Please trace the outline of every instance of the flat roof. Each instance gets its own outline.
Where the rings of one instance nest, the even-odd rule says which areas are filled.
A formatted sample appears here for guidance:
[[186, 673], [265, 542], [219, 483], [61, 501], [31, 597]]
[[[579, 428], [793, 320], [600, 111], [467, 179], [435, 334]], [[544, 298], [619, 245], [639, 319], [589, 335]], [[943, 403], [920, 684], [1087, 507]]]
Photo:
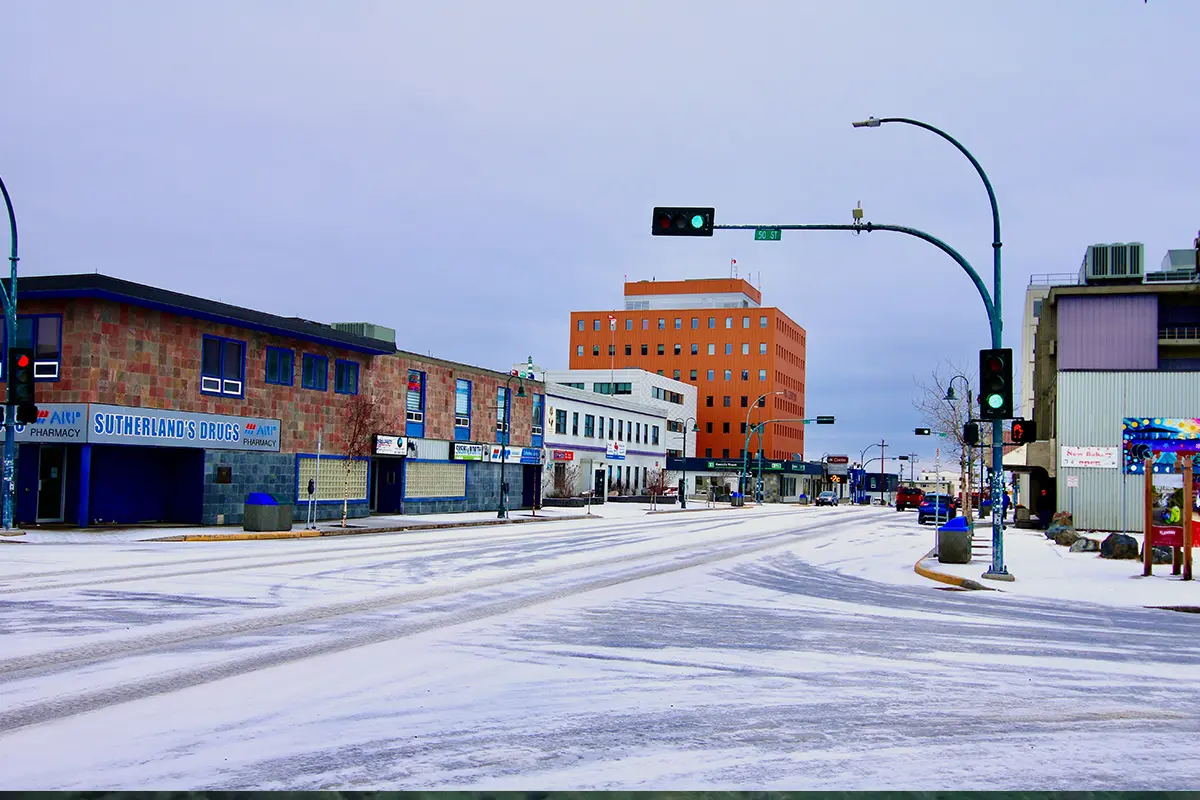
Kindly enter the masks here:
[[644, 280], [633, 282], [627, 281], [623, 284], [625, 297], [636, 296], [694, 294], [742, 293], [753, 299], [755, 303], [761, 303], [761, 292], [743, 278], [702, 278], [700, 279], [670, 280], [662, 281]]

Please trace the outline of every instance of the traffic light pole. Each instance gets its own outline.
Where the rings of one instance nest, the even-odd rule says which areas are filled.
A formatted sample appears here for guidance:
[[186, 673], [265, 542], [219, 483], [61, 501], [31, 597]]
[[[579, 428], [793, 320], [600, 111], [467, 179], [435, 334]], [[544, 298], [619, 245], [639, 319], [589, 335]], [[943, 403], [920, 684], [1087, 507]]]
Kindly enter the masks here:
[[[0, 284], [0, 299], [3, 303], [4, 317], [4, 332], [3, 363], [8, 364], [8, 352], [16, 334], [16, 321], [18, 242], [17, 223], [9, 194], [1, 178], [0, 191], [3, 195], [9, 220], [11, 241], [10, 252], [10, 281], [7, 289]], [[3, 469], [2, 474], [2, 525], [4, 530], [11, 530], [13, 525], [15, 486], [15, 412], [6, 395], [5, 400]]]

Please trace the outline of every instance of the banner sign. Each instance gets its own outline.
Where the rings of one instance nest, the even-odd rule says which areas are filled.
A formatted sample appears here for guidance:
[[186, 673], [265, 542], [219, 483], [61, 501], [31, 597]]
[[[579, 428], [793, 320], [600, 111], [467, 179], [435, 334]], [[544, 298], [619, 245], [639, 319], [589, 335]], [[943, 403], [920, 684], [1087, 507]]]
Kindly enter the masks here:
[[455, 442], [452, 451], [452, 459], [464, 461], [483, 461], [484, 455], [484, 444]]
[[567, 450], [552, 450], [552, 460], [555, 461], [568, 462], [574, 460], [574, 452]]
[[188, 447], [213, 449], [279, 452], [281, 422], [277, 419], [262, 419], [201, 413], [89, 404], [87, 430], [89, 443]]
[[[87, 404], [39, 403], [36, 423], [30, 424], [17, 423], [14, 427], [16, 443], [36, 442], [57, 443], [81, 443], [87, 441]], [[4, 422], [6, 407], [0, 403], [0, 425]]]
[[[1150, 477], [1153, 482], [1151, 540], [1152, 546], [1171, 547], [1182, 547], [1184, 544], [1182, 510], [1188, 494], [1184, 489], [1181, 475], [1154, 474]], [[1200, 497], [1192, 493], [1193, 503], [1193, 530], [1192, 543], [1193, 547], [1200, 546], [1200, 509], [1195, 508], [1200, 502]]]
[[607, 443], [606, 458], [610, 460], [625, 460], [627, 448], [625, 442], [615, 441], [610, 441]]
[[408, 452], [408, 445], [406, 437], [395, 435], [376, 435], [374, 443], [374, 452], [378, 455], [401, 456], [406, 456]]
[[[1171, 474], [1183, 471], [1179, 459], [1179, 450], [1195, 450], [1200, 444], [1200, 419], [1194, 418], [1124, 418], [1123, 423], [1124, 474], [1142, 474], [1144, 470], [1144, 460], [1152, 455], [1152, 451], [1162, 451], [1155, 457], [1153, 472], [1159, 474]], [[1200, 458], [1193, 456], [1193, 464], [1200, 469]]]
[[1120, 466], [1119, 448], [1114, 446], [1090, 446], [1078, 447], [1062, 445], [1060, 455], [1060, 468], [1093, 468], [1116, 469]]

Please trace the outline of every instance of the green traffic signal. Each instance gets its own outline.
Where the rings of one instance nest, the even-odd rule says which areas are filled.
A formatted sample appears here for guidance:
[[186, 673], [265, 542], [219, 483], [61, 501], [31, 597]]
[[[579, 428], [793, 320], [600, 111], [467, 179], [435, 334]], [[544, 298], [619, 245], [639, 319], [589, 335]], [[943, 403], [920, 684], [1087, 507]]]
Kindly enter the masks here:
[[704, 217], [700, 215], [694, 215], [691, 219], [691, 223], [692, 227], [698, 229], [703, 227], [704, 223]]
[[1002, 396], [998, 394], [992, 394], [987, 396], [986, 402], [989, 408], [998, 410], [1004, 406], [1004, 400]]

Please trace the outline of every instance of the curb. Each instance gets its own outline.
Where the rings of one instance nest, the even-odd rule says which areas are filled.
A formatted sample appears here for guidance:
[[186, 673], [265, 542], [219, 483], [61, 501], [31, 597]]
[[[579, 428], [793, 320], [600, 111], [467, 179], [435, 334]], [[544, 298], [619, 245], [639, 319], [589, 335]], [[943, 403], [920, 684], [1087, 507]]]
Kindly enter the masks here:
[[536, 517], [512, 519], [513, 518], [464, 522], [436, 523], [428, 523], [398, 526], [381, 526], [365, 528], [357, 528], [249, 533], [201, 534], [160, 537], [138, 540], [140, 542], [211, 542], [292, 539], [358, 535], [475, 527], [510, 524], [521, 524], [581, 519], [603, 519], [597, 515], [570, 515], [557, 517]]
[[936, 571], [922, 566], [922, 562], [932, 556], [934, 552], [932, 548], [917, 561], [914, 567], [914, 572], [923, 577], [939, 582], [965, 589], [972, 590], [997, 591], [997, 590], [973, 580]]

